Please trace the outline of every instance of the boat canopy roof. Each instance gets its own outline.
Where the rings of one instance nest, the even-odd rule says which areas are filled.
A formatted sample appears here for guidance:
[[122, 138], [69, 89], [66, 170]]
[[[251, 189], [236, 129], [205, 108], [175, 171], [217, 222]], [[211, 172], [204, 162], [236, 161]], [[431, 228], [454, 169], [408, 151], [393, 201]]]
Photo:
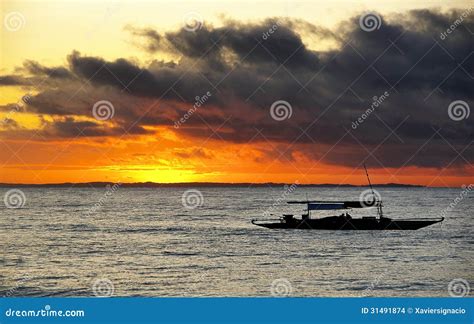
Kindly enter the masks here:
[[375, 207], [380, 206], [381, 202], [379, 201], [368, 202], [362, 201], [364, 202], [358, 201], [314, 201], [316, 200], [311, 201], [305, 200], [307, 201], [288, 201], [287, 204], [307, 204], [309, 210], [330, 210], [341, 209], [358, 208], [362, 208]]

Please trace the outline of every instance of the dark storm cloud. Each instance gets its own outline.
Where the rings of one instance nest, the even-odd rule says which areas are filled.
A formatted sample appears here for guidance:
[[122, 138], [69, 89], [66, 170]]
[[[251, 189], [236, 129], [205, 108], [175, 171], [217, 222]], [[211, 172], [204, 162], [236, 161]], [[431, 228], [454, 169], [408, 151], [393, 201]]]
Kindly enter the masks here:
[[51, 78], [68, 78], [72, 76], [69, 70], [64, 67], [47, 67], [42, 65], [37, 62], [29, 60], [25, 62], [24, 63], [24, 69], [29, 73], [35, 75], [42, 75], [47, 76]]
[[28, 84], [23, 77], [14, 75], [3, 75], [5, 76], [0, 76], [0, 86], [16, 86], [21, 85]]
[[[444, 13], [433, 10], [420, 10], [383, 17], [380, 28], [370, 32], [361, 30], [358, 17], [353, 17], [332, 31], [304, 21], [278, 18], [246, 24], [228, 20], [222, 27], [203, 26], [192, 33], [184, 29], [163, 33], [150, 29], [127, 28], [149, 53], [165, 52], [177, 58], [174, 62], [154, 61], [145, 67], [123, 57], [112, 62], [99, 57], [84, 56], [74, 51], [68, 58], [69, 68], [47, 68], [33, 62], [27, 62], [24, 67], [33, 75], [45, 74], [66, 80], [52, 88], [48, 82], [30, 102], [30, 109], [39, 113], [62, 115], [90, 115], [90, 108], [95, 101], [112, 96], [118, 104], [113, 121], [125, 129], [150, 125], [173, 126], [207, 91], [213, 94], [177, 131], [190, 136], [245, 143], [250, 140], [264, 142], [268, 140], [288, 147], [280, 155], [287, 160], [298, 152], [317, 160], [344, 165], [356, 165], [368, 157], [373, 165], [395, 166], [408, 165], [439, 167], [450, 164], [463, 165], [474, 160], [474, 151], [470, 146], [474, 131], [473, 115], [457, 122], [448, 116], [448, 106], [455, 100], [463, 100], [473, 107], [474, 48], [470, 31], [474, 30], [474, 20], [470, 14], [446, 37], [439, 36], [463, 14], [461, 10]], [[271, 118], [269, 111], [275, 100], [286, 100], [292, 107], [292, 118], [280, 122]], [[96, 125], [73, 123], [86, 131], [85, 136], [102, 136]], [[22, 84], [21, 76], [0, 76], [0, 84]], [[73, 136], [65, 130], [73, 121], [66, 121], [55, 126], [59, 136]], [[323, 51], [313, 49], [324, 40], [337, 45], [334, 49]], [[373, 102], [387, 92], [386, 98], [372, 112], [367, 113]], [[93, 88], [92, 92], [75, 94], [85, 81]], [[353, 123], [363, 116], [367, 116], [355, 128]]]
[[[58, 137], [69, 137], [86, 136], [90, 137], [105, 136], [109, 136], [122, 135], [124, 130], [119, 127], [109, 127], [105, 128], [100, 124], [95, 122], [85, 121], [78, 121], [71, 117], [66, 117], [66, 118], [52, 122], [48, 122], [46, 129], [46, 133], [51, 136]], [[147, 132], [142, 128], [138, 126], [130, 130], [128, 134], [146, 134]]]
[[134, 26], [126, 26], [125, 29], [126, 30], [130, 32], [135, 36], [138, 36], [143, 37], [149, 41], [142, 47], [145, 49], [150, 52], [154, 53], [163, 48], [161, 47], [164, 47], [160, 44], [163, 38], [156, 30], [149, 28], [138, 29], [133, 27]]
[[[38, 85], [41, 83], [50, 84], [52, 80], [57, 79], [61, 79], [72, 78], [72, 74], [67, 68], [63, 67], [47, 67], [42, 65], [34, 61], [28, 60], [24, 62], [22, 67], [16, 69], [17, 72], [23, 72], [30, 76], [27, 77], [19, 75], [8, 75], [0, 76], [0, 86], [33, 86]], [[48, 83], [48, 78], [50, 79]]]
[[[171, 64], [160, 63], [155, 61], [150, 68], [141, 68], [136, 64], [125, 59], [119, 59], [112, 62], [105, 61], [104, 59], [95, 57], [83, 57], [77, 52], [73, 52], [68, 58], [70, 69], [78, 76], [83, 79], [88, 80], [98, 85], [111, 86], [137, 96], [167, 99], [180, 99], [184, 98], [188, 101], [191, 102], [197, 94], [206, 92], [209, 88], [209, 84], [196, 73], [187, 73], [182, 67]], [[175, 91], [170, 91], [172, 86]]]
[[[174, 32], [165, 34], [166, 39], [176, 51], [187, 57], [199, 58], [204, 56], [210, 62], [222, 67], [226, 66], [225, 53], [231, 53], [241, 60], [245, 59], [246, 63], [265, 64], [284, 64], [289, 68], [303, 68], [307, 70], [313, 70], [319, 67], [319, 59], [317, 54], [306, 47], [301, 38], [295, 31], [285, 26], [284, 20], [269, 19], [259, 24], [246, 25], [233, 22], [226, 26], [218, 28], [208, 28], [204, 26], [196, 32], [191, 33], [184, 29]], [[161, 39], [158, 43], [165, 43]], [[273, 29], [272, 35], [268, 32]]]
[[[52, 120], [47, 120], [40, 116], [43, 127], [41, 134], [37, 131], [24, 128], [14, 120], [7, 118], [0, 122], [0, 135], [8, 134], [12, 138], [19, 138], [26, 137], [30, 139], [38, 139], [65, 138], [88, 137], [121, 136], [125, 135], [123, 125], [121, 125], [110, 127], [104, 127], [101, 123], [97, 122], [77, 120], [73, 117], [55, 118]], [[149, 134], [151, 133], [140, 126], [136, 125], [128, 129], [128, 135], [136, 135]]]
[[147, 70], [139, 67], [131, 62], [124, 59], [118, 59], [112, 62], [108, 62], [101, 58], [91, 57], [81, 57], [78, 52], [74, 52], [68, 56], [69, 67], [74, 73], [83, 79], [90, 80], [98, 84], [114, 86], [118, 88], [125, 88], [131, 84], [134, 79], [133, 86], [139, 96], [140, 95], [158, 88], [159, 86], [151, 73]]

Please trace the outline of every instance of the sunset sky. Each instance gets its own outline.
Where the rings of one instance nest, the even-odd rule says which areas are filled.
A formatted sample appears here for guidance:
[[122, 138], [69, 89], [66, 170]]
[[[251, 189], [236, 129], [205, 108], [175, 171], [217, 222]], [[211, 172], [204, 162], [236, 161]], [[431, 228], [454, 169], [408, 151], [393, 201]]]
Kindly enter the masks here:
[[[472, 1], [419, 1], [103, 1], [7, 1], [0, 3], [2, 16], [0, 66], [0, 183], [51, 183], [100, 181], [121, 182], [204, 182], [367, 183], [361, 166], [367, 163], [374, 183], [392, 182], [433, 186], [458, 186], [474, 183], [474, 112], [469, 111], [474, 107], [474, 13]], [[375, 17], [376, 28], [361, 25], [369, 12]]]

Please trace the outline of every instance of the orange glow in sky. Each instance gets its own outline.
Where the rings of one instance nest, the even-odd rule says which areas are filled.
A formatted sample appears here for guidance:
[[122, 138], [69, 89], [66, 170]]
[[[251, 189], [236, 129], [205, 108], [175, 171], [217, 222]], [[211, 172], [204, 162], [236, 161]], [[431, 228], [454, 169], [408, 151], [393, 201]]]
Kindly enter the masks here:
[[[172, 125], [144, 126], [144, 133], [100, 136], [45, 136], [48, 123], [60, 121], [66, 123], [71, 115], [35, 112], [11, 108], [26, 94], [37, 95], [38, 84], [30, 86], [20, 85], [0, 86], [0, 119], [7, 119], [16, 125], [15, 132], [4, 123], [0, 135], [0, 183], [51, 183], [104, 181], [111, 182], [149, 182], [174, 183], [178, 182], [281, 183], [319, 184], [324, 183], [366, 185], [366, 178], [361, 164], [356, 167], [316, 158], [310, 158], [304, 153], [312, 150], [320, 156], [331, 149], [332, 145], [307, 143], [296, 146], [292, 145], [293, 138], [289, 138], [287, 143], [259, 136], [257, 129], [251, 141], [225, 141], [213, 132], [216, 128], [203, 126], [189, 127], [203, 116], [209, 120], [219, 115], [218, 109], [209, 105], [206, 112], [198, 112], [190, 118], [188, 126], [197, 136], [175, 129]], [[75, 49], [83, 55], [98, 57], [111, 61], [124, 57], [142, 67], [154, 61], [171, 61], [178, 62], [182, 59], [174, 53], [152, 54], [143, 50], [126, 30], [128, 26], [151, 27], [161, 32], [179, 28], [183, 18], [182, 4], [173, 2], [125, 1], [106, 3], [91, 1], [1, 1], [2, 18], [10, 12], [20, 12], [25, 20], [21, 29], [13, 32], [3, 28], [1, 32], [0, 75], [27, 74], [20, 69], [25, 61], [34, 60], [45, 66], [67, 66], [66, 58]], [[280, 16], [315, 21], [330, 29], [339, 21], [357, 12], [372, 8], [382, 13], [397, 12], [429, 6], [443, 9], [466, 6], [467, 1], [454, 1], [448, 5], [445, 1], [418, 2], [408, 1], [317, 1], [311, 5], [319, 10], [308, 10], [303, 2], [271, 1], [259, 1], [246, 4], [235, 1], [210, 1], [193, 5], [186, 10], [200, 12], [208, 25], [221, 26], [226, 18], [245, 22]], [[474, 182], [474, 170], [471, 163], [452, 165], [445, 168], [407, 164], [399, 167], [386, 167], [374, 161], [369, 167], [373, 183], [400, 183], [433, 186], [459, 186]], [[80, 105], [80, 98], [92, 85], [80, 85], [70, 91], [76, 95], [62, 102]], [[305, 45], [314, 50], [330, 49], [335, 45], [330, 42], [317, 42], [307, 36]], [[103, 130], [125, 127], [113, 120], [100, 122]], [[74, 116], [74, 122], [90, 123], [98, 121], [91, 116]], [[143, 103], [132, 103], [133, 109], [146, 110], [152, 101], [144, 98]], [[237, 108], [243, 114], [261, 117], [243, 105]], [[185, 104], [181, 109], [181, 116], [191, 107]], [[365, 150], [357, 145], [354, 150]], [[227, 131], [224, 125], [220, 131]]]

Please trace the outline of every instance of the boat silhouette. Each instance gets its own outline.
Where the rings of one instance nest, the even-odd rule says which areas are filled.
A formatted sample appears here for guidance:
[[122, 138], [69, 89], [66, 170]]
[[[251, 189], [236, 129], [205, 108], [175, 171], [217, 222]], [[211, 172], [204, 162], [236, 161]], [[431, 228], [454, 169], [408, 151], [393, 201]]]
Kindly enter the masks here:
[[[288, 204], [306, 204], [306, 212], [300, 219], [291, 214], [285, 214], [277, 220], [265, 219], [254, 219], [250, 222], [255, 225], [273, 229], [302, 229], [325, 230], [416, 230], [443, 221], [445, 217], [436, 218], [391, 219], [383, 215], [383, 209], [382, 200], [377, 198], [373, 189], [366, 167], [364, 166], [372, 195], [372, 199], [368, 201], [323, 201], [319, 200], [293, 201], [287, 201]], [[357, 208], [377, 208], [377, 216], [368, 217], [354, 218], [347, 212], [337, 216], [331, 216], [319, 218], [311, 218], [311, 211], [359, 209]]]

